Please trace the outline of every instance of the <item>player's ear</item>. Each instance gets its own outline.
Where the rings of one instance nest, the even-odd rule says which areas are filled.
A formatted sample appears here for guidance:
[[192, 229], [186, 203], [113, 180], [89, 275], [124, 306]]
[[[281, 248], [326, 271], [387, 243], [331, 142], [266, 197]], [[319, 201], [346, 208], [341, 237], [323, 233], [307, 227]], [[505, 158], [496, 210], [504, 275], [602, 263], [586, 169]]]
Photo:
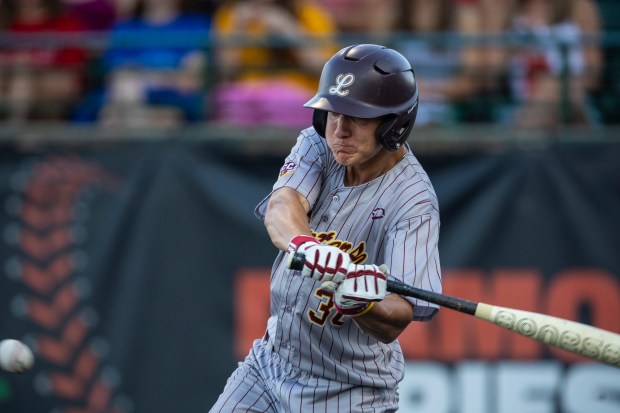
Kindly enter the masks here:
[[312, 125], [317, 132], [320, 136], [325, 137], [326, 130], [327, 116], [327, 111], [315, 109], [313, 113]]

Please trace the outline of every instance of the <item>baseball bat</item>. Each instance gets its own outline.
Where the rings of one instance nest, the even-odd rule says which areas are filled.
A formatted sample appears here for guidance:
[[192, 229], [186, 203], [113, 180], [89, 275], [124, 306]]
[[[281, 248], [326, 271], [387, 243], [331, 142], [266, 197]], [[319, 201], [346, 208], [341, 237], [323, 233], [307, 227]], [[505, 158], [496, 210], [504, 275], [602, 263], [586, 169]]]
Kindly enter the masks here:
[[[401, 295], [421, 299], [463, 313], [468, 314], [529, 338], [553, 346], [620, 368], [620, 334], [615, 333], [588, 325], [540, 313], [526, 311], [492, 305], [481, 302], [476, 302], [420, 289], [394, 280], [387, 280], [387, 291]], [[304, 254], [297, 253], [289, 255], [288, 268], [296, 270], [302, 269], [305, 261]]]

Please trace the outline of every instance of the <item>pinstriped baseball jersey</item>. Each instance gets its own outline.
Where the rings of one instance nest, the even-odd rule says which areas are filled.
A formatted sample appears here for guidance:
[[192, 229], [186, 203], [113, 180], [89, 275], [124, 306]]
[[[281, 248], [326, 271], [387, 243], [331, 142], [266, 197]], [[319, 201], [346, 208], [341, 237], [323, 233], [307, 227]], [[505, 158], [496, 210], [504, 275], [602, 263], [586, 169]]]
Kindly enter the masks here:
[[[310, 127], [302, 132], [287, 159], [273, 188], [292, 187], [307, 198], [311, 207], [310, 227], [318, 239], [347, 251], [354, 263], [387, 264], [393, 279], [427, 290], [441, 292], [440, 262], [437, 247], [439, 232], [439, 215], [437, 198], [428, 176], [409, 148], [404, 158], [385, 174], [365, 184], [351, 187], [344, 186], [345, 168], [335, 161], [325, 141]], [[270, 315], [267, 327], [270, 343], [279, 358], [312, 375], [348, 384], [395, 389], [403, 376], [404, 360], [398, 340], [387, 345], [362, 332], [351, 319], [336, 312], [331, 294], [320, 289], [320, 283], [286, 267], [286, 253], [280, 252], [272, 268]], [[420, 300], [408, 298], [414, 306], [415, 319], [421, 321], [429, 320], [437, 312], [437, 306]], [[260, 218], [264, 218], [268, 196], [257, 207], [255, 213]]]

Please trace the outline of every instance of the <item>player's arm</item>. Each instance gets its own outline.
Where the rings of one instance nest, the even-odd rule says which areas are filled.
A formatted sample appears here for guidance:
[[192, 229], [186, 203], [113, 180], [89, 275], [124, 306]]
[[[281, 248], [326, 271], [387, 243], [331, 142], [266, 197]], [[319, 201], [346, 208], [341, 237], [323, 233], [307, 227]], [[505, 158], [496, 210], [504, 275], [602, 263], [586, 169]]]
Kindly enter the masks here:
[[364, 333], [369, 335], [384, 343], [389, 343], [395, 340], [408, 325], [413, 320], [414, 314], [412, 305], [406, 300], [398, 294], [388, 294], [382, 301], [376, 302], [370, 310], [364, 314], [357, 317], [352, 317], [354, 321]]
[[287, 251], [290, 242], [295, 236], [302, 235], [312, 236], [309, 226], [308, 214], [310, 210], [310, 205], [306, 198], [293, 188], [287, 187], [283, 187], [274, 191], [271, 195], [266, 209], [264, 223], [273, 244], [280, 250]]
[[273, 192], [268, 203], [265, 215], [265, 225], [273, 243], [277, 248], [290, 253], [303, 253], [305, 257], [304, 265], [301, 269], [301, 275], [322, 282], [334, 281], [336, 284], [343, 280], [350, 262], [350, 258], [348, 254], [337, 247], [322, 244], [313, 236], [309, 226], [308, 216], [310, 209], [310, 205], [306, 198], [294, 189], [287, 187], [282, 187]]

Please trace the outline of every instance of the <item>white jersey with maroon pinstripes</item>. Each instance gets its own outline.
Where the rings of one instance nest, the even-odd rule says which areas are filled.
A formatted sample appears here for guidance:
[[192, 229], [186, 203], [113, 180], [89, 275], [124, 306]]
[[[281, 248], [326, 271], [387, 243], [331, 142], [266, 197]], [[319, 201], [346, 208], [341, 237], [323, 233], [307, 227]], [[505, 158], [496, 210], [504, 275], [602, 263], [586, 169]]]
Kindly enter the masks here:
[[[292, 187], [306, 197], [311, 207], [310, 226], [317, 238], [349, 252], [354, 263], [387, 264], [392, 278], [416, 287], [441, 293], [441, 281], [439, 257], [437, 248], [440, 225], [437, 198], [428, 176], [409, 148], [404, 158], [387, 173], [367, 183], [352, 187], [344, 186], [344, 168], [335, 161], [324, 139], [311, 128], [302, 131], [287, 159], [273, 188]], [[336, 312], [333, 305], [332, 295], [320, 289], [321, 284], [286, 268], [286, 253], [281, 252], [274, 263], [272, 274], [270, 314], [267, 330], [271, 344], [280, 357], [296, 367], [313, 375], [345, 383], [383, 388], [395, 388], [403, 376], [404, 362], [400, 346], [397, 341], [385, 344], [362, 332], [351, 319]], [[421, 321], [429, 320], [437, 310], [437, 306], [420, 300], [409, 299], [414, 306], [415, 319]], [[256, 215], [263, 219], [269, 195], [256, 208]]]

